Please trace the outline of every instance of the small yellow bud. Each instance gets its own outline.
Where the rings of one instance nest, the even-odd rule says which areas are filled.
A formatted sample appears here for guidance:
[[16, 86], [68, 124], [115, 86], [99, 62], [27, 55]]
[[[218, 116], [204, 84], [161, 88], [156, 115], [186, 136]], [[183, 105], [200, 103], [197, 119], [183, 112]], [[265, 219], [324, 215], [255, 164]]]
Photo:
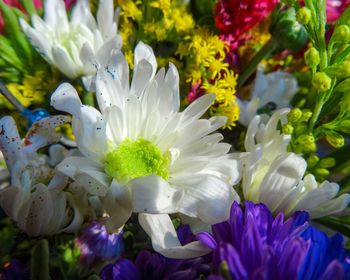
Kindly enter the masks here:
[[297, 122], [300, 118], [302, 115], [302, 111], [298, 108], [294, 108], [289, 112], [288, 117], [288, 121], [293, 122]]
[[301, 24], [308, 24], [311, 18], [311, 11], [306, 7], [302, 7], [297, 11], [296, 16], [297, 21]]
[[301, 122], [306, 122], [311, 118], [312, 114], [312, 112], [308, 110], [305, 110], [305, 112], [304, 110], [300, 119]]
[[319, 167], [324, 168], [330, 168], [334, 166], [335, 166], [336, 162], [337, 161], [333, 158], [329, 157], [328, 158], [324, 158], [320, 160], [319, 165]]
[[311, 155], [307, 160], [308, 166], [311, 168], [315, 166], [316, 166], [316, 165], [319, 161], [319, 157], [316, 155]]
[[315, 175], [316, 175], [323, 178], [327, 177], [330, 173], [327, 169], [323, 168], [318, 168], [314, 171]]
[[300, 135], [297, 139], [297, 142], [302, 148], [305, 152], [312, 152], [316, 150], [315, 138], [314, 137], [312, 134], [302, 134], [304, 135]]
[[319, 65], [320, 61], [320, 56], [318, 51], [314, 48], [311, 48], [307, 50], [304, 55], [305, 63], [312, 68], [317, 67]]
[[339, 43], [343, 43], [343, 44], [347, 43], [350, 39], [350, 29], [347, 25], [343, 24], [342, 25], [336, 26], [333, 33], [331, 38], [331, 42]]
[[326, 137], [327, 140], [329, 144], [336, 148], [340, 148], [340, 147], [344, 146], [344, 137], [338, 133], [334, 131], [328, 131]]
[[312, 85], [318, 90], [324, 92], [330, 89], [331, 87], [332, 80], [326, 73], [322, 72], [317, 72], [312, 79]]
[[287, 134], [288, 135], [292, 134], [294, 129], [292, 125], [290, 124], [285, 124], [284, 126], [283, 124], [282, 130], [283, 134]]

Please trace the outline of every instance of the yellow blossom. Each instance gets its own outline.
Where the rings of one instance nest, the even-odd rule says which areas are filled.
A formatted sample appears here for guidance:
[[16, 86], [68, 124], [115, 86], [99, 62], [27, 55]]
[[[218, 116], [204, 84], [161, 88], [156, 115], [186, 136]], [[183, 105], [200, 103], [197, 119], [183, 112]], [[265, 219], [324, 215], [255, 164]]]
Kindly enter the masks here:
[[129, 50], [127, 52], [126, 50], [124, 54], [126, 61], [127, 61], [130, 68], [131, 69], [135, 68], [134, 67], [133, 61], [134, 61], [133, 51]]
[[194, 27], [194, 21], [191, 15], [187, 13], [185, 9], [183, 7], [179, 8], [174, 8], [172, 12], [172, 17], [176, 31], [180, 33], [183, 32], [187, 32], [191, 31]]
[[159, 1], [154, 1], [150, 3], [150, 6], [154, 8], [160, 9], [163, 13], [165, 16], [169, 14], [170, 14], [171, 10], [171, 1], [169, 0], [157, 0]]
[[228, 63], [225, 62], [221, 60], [217, 59], [213, 58], [215, 59], [206, 60], [204, 64], [205, 67], [207, 67], [211, 75], [211, 79], [212, 79], [216, 78], [214, 77], [221, 78], [222, 72], [227, 73], [228, 71], [228, 67], [229, 67]]
[[177, 48], [176, 55], [179, 55], [181, 60], [185, 55], [186, 57], [189, 53], [189, 43], [185, 42], [180, 42]]
[[225, 116], [227, 117], [227, 121], [223, 128], [227, 128], [231, 130], [233, 128], [232, 127], [236, 126], [236, 122], [239, 118], [240, 110], [238, 105], [234, 102], [233, 103], [227, 106], [223, 105], [219, 105], [218, 107], [214, 108], [211, 109], [211, 115], [216, 116]]
[[187, 71], [186, 72], [186, 82], [194, 84], [195, 83], [202, 78], [202, 74], [201, 69], [196, 66], [192, 66], [194, 67], [189, 67]]
[[137, 4], [139, 4], [142, 2], [138, 1], [135, 2], [131, 0], [124, 0], [122, 1], [118, 1], [118, 3], [121, 9], [121, 11], [120, 15], [126, 18], [130, 18], [134, 20], [138, 20], [141, 19], [142, 15], [142, 13], [140, 9], [138, 8]]

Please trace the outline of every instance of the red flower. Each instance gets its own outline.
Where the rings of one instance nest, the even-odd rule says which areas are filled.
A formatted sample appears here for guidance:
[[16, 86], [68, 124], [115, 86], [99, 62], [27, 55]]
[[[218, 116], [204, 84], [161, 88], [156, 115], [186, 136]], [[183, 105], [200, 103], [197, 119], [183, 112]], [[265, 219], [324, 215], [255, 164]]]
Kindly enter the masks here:
[[350, 4], [350, 0], [327, 0], [326, 12], [327, 14], [327, 22], [332, 22], [336, 21], [343, 12], [347, 7]]
[[217, 27], [221, 34], [229, 34], [236, 38], [236, 40], [245, 32], [249, 30], [266, 18], [275, 7], [279, 0], [219, 0], [216, 6], [215, 13], [215, 22]]

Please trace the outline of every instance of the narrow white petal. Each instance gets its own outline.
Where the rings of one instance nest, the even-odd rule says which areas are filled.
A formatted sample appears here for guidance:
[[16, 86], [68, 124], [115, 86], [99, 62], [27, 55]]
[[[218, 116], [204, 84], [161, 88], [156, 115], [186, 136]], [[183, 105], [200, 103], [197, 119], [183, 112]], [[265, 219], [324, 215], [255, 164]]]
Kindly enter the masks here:
[[157, 68], [157, 64], [155, 56], [151, 47], [147, 45], [142, 42], [139, 42], [136, 47], [135, 49], [134, 58], [134, 63], [135, 67], [143, 60], [147, 61], [151, 66], [152, 68], [152, 73], [151, 78], [153, 78], [156, 72]]
[[102, 34], [104, 40], [109, 40], [112, 34], [116, 33], [114, 19], [114, 15], [113, 0], [100, 0], [97, 12], [97, 19], [98, 27]]
[[199, 241], [192, 242], [183, 246], [181, 244], [178, 239], [176, 232], [172, 223], [169, 216], [165, 214], [139, 214], [139, 222], [142, 227], [151, 238], [152, 242], [153, 249], [168, 258], [185, 259], [197, 257], [202, 256], [207, 254], [211, 251]]
[[78, 94], [74, 87], [71, 84], [67, 83], [63, 83], [58, 87], [52, 95], [51, 98], [51, 106], [58, 110], [66, 112], [72, 115], [77, 118], [79, 117], [80, 108], [82, 105]]
[[342, 212], [346, 207], [348, 207], [350, 200], [350, 195], [348, 194], [343, 194], [338, 197], [334, 199], [328, 201], [321, 204], [316, 208], [310, 210], [310, 216], [314, 219], [319, 217], [326, 216]]
[[199, 119], [207, 110], [213, 103], [215, 100], [215, 94], [205, 94], [197, 99], [188, 106], [183, 112], [187, 120], [188, 119]]
[[72, 59], [69, 55], [67, 51], [62, 47], [57, 45], [52, 47], [52, 55], [54, 62], [55, 66], [64, 74], [68, 77], [72, 79], [77, 78], [80, 74], [77, 68], [77, 67]]

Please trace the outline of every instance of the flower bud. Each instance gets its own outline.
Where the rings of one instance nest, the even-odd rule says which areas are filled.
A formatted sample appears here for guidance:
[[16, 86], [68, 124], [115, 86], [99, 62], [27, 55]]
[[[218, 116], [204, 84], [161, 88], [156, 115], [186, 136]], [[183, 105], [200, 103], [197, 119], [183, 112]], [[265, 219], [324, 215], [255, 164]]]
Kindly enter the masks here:
[[283, 134], [287, 134], [288, 135], [292, 134], [294, 129], [292, 125], [290, 124], [286, 124], [282, 126], [282, 130]]
[[312, 80], [312, 85], [318, 90], [323, 92], [328, 90], [331, 88], [331, 84], [332, 80], [331, 79], [326, 73], [322, 72], [319, 72], [315, 74]]
[[304, 123], [299, 123], [293, 128], [295, 128], [294, 130], [296, 135], [299, 135], [303, 133], [307, 130], [307, 125]]
[[306, 51], [304, 55], [305, 63], [312, 68], [314, 68], [318, 66], [320, 62], [320, 57], [319, 53], [316, 49], [312, 47]]
[[325, 73], [331, 77], [342, 79], [346, 78], [350, 76], [350, 63], [349, 61], [345, 61], [339, 64], [336, 64], [326, 68], [325, 71]]
[[330, 168], [334, 166], [335, 166], [336, 162], [337, 161], [333, 158], [329, 157], [328, 158], [324, 158], [320, 160], [319, 165], [319, 167], [324, 168]]
[[298, 137], [297, 142], [303, 146], [307, 146], [313, 144], [315, 141], [315, 139], [313, 135], [311, 134], [303, 134]]
[[327, 169], [323, 168], [317, 168], [314, 172], [316, 176], [318, 176], [323, 178], [327, 177], [330, 173]]
[[319, 158], [318, 156], [314, 154], [315, 155], [311, 155], [307, 160], [307, 163], [310, 168], [314, 167], [319, 162]]
[[274, 21], [270, 28], [270, 31], [272, 35], [278, 42], [281, 47], [293, 51], [297, 51], [304, 47], [308, 40], [308, 36], [304, 26], [297, 22], [295, 14], [295, 8], [290, 8], [280, 12], [277, 17]]
[[338, 128], [336, 129], [338, 130], [345, 133], [350, 133], [350, 120], [342, 120], [340, 123]]
[[347, 25], [343, 24], [342, 25], [336, 26], [332, 35], [330, 42], [337, 43], [346, 44], [350, 39], [350, 29]]
[[344, 146], [344, 137], [338, 133], [334, 131], [327, 131], [326, 138], [329, 144], [336, 148], [342, 148], [340, 147]]
[[302, 7], [297, 11], [296, 16], [297, 21], [301, 24], [305, 24], [304, 25], [308, 24], [311, 19], [311, 11], [306, 7]]
[[308, 110], [305, 110], [305, 112], [304, 110], [300, 119], [301, 122], [306, 122], [311, 118], [312, 114], [312, 112]]
[[288, 117], [288, 121], [293, 122], [297, 122], [300, 118], [302, 115], [302, 111], [298, 108], [294, 108], [289, 112]]

